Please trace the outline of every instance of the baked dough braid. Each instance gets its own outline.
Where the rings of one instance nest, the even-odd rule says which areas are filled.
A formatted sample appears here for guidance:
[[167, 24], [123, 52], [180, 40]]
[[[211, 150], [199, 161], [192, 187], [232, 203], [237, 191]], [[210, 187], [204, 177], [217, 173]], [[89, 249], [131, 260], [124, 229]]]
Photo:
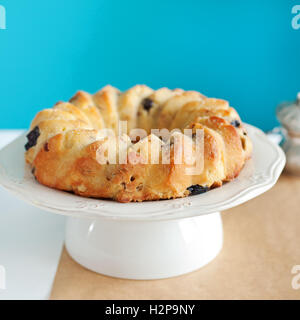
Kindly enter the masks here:
[[[232, 180], [239, 174], [245, 163], [251, 156], [252, 144], [237, 112], [224, 100], [206, 97], [198, 92], [164, 88], [154, 90], [144, 85], [137, 85], [123, 93], [109, 84], [93, 95], [80, 91], [68, 102], [59, 102], [51, 109], [46, 109], [38, 113], [31, 124], [25, 156], [28, 164], [32, 167], [32, 171], [38, 182], [49, 187], [74, 193], [85, 197], [108, 198], [123, 202], [177, 198], [202, 193], [212, 188], [221, 186], [223, 182]], [[186, 170], [194, 166], [183, 158], [180, 164], [176, 159], [182, 155], [173, 140], [177, 140], [191, 145], [193, 153], [197, 152], [195, 138], [196, 129], [201, 129], [203, 133], [203, 170], [195, 175], [185, 174]], [[115, 162], [108, 157], [106, 161], [99, 161], [101, 155], [111, 144], [110, 138], [99, 129], [109, 129], [116, 134]], [[173, 132], [167, 141], [151, 133], [151, 129], [165, 129], [181, 129]], [[134, 128], [140, 128], [146, 131], [148, 135], [137, 141], [132, 141], [127, 134]], [[127, 121], [127, 132], [119, 135], [119, 121]], [[190, 138], [182, 132], [188, 128], [193, 134]], [[126, 159], [122, 159], [121, 150], [126, 151]], [[156, 155], [158, 162], [154, 164], [150, 161]], [[170, 162], [163, 162], [166, 156]], [[152, 146], [159, 146], [154, 150]]]

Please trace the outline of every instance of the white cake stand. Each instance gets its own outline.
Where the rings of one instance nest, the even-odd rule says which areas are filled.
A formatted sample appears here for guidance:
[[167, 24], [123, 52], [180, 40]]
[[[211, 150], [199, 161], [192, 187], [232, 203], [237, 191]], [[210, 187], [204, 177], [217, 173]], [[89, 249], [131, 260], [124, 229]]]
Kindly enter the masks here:
[[264, 133], [255, 127], [247, 125], [248, 131], [254, 145], [253, 158], [248, 162], [237, 179], [221, 187], [202, 194], [181, 199], [124, 204], [107, 200], [86, 199], [75, 195], [47, 188], [36, 182], [29, 170], [24, 164], [24, 152], [25, 136], [22, 136], [0, 151], [0, 184], [20, 198], [42, 209], [67, 216], [65, 243], [67, 250], [74, 260], [89, 269], [99, 273], [111, 276], [130, 279], [152, 279], [165, 278], [180, 275], [197, 269], [207, 264], [218, 254], [222, 247], [223, 235], [220, 211], [239, 205], [261, 194], [271, 188], [276, 182], [285, 164], [285, 156], [282, 150], [268, 139]]

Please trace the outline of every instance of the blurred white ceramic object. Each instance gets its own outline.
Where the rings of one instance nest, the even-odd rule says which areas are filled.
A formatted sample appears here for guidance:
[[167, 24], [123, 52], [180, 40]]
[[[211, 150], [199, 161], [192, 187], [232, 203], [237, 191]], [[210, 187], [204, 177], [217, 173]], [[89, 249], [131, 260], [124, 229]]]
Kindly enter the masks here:
[[300, 93], [298, 93], [297, 98], [295, 102], [287, 102], [283, 103], [278, 106], [276, 111], [277, 117], [281, 124], [283, 128], [282, 132], [283, 132], [285, 138], [282, 146], [286, 154], [287, 161], [286, 162], [286, 169], [290, 174], [300, 175]]
[[125, 204], [107, 200], [87, 199], [71, 194], [48, 188], [37, 183], [24, 163], [23, 147], [26, 141], [24, 136], [18, 139], [0, 152], [0, 183], [18, 197], [40, 208], [68, 216], [65, 239], [67, 250], [76, 261], [87, 268], [102, 274], [123, 278], [136, 279], [152, 279], [165, 278], [183, 274], [195, 270], [211, 261], [222, 248], [223, 235], [220, 211], [239, 205], [257, 196], [271, 188], [276, 182], [285, 164], [285, 156], [281, 148], [267, 138], [263, 132], [253, 126], [247, 125], [248, 133], [253, 142], [254, 147], [252, 159], [249, 160], [237, 179], [207, 193], [180, 199]]

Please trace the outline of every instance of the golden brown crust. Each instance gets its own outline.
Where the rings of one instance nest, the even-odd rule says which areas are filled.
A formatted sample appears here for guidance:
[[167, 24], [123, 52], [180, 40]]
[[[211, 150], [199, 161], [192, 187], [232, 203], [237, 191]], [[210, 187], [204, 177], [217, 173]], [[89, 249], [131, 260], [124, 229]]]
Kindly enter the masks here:
[[117, 89], [109, 85], [107, 85], [99, 91], [93, 96], [93, 100], [95, 104], [99, 110], [103, 118], [105, 125], [105, 127], [110, 128], [117, 130], [119, 118], [118, 105], [118, 101], [120, 93], [121, 92]]
[[138, 114], [137, 112], [138, 120], [137, 127], [145, 129], [149, 135], [152, 128], [158, 128], [158, 119], [160, 116], [161, 110], [164, 103], [176, 96], [179, 96], [183, 91], [179, 89], [171, 90], [167, 88], [160, 88], [147, 97], [152, 104], [150, 109], [146, 110], [143, 104], [143, 100], [140, 104], [138, 108]]
[[140, 104], [146, 97], [150, 95], [153, 91], [152, 89], [144, 85], [136, 85], [122, 94], [120, 97], [119, 102], [119, 110], [118, 108], [120, 119], [123, 121], [127, 121], [128, 125], [128, 131], [129, 131], [137, 126], [137, 111]]
[[70, 103], [71, 103], [84, 113], [89, 119], [94, 129], [100, 129], [105, 128], [105, 124], [102, 116], [100, 111], [96, 106], [93, 100], [93, 98], [89, 93], [82, 91], [78, 91], [75, 96], [70, 99]]
[[[46, 109], [38, 113], [31, 125], [31, 130], [36, 130], [36, 140], [26, 152], [26, 160], [34, 169], [34, 175], [40, 183], [53, 188], [73, 192], [84, 197], [109, 198], [122, 202], [166, 199], [184, 197], [190, 194], [190, 186], [197, 185], [210, 188], [221, 186], [224, 181], [230, 181], [238, 175], [252, 151], [252, 145], [238, 114], [225, 100], [211, 98], [207, 98], [198, 92], [164, 88], [154, 91], [145, 85], [138, 85], [123, 93], [111, 86], [104, 87], [93, 96], [80, 90], [68, 103], [58, 102], [53, 109]], [[198, 128], [203, 131], [203, 170], [195, 175], [186, 174], [187, 170], [194, 167], [185, 161], [178, 165], [175, 159], [180, 152], [172, 145], [168, 145], [152, 134], [134, 144], [127, 135], [117, 138], [126, 141], [124, 148], [128, 151], [127, 163], [121, 164], [103, 163], [99, 162], [99, 151], [104, 150], [109, 143], [108, 139], [98, 131], [103, 128], [109, 128], [118, 133], [118, 120], [128, 121], [128, 130], [138, 127], [146, 130], [149, 134], [151, 129], [192, 129], [194, 134]], [[158, 164], [144, 163], [140, 160], [151, 157], [151, 146], [154, 142], [160, 144]], [[162, 163], [163, 152], [168, 152], [170, 157], [169, 164]], [[194, 138], [189, 138], [188, 142], [195, 148]], [[174, 133], [180, 138], [185, 141], [182, 133]], [[140, 163], [134, 164], [135, 159]]]

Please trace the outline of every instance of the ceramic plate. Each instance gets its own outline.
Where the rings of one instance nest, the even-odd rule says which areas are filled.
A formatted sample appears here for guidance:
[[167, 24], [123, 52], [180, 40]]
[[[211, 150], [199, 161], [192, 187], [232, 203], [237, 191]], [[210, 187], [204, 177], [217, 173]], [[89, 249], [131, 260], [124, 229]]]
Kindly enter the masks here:
[[179, 199], [141, 202], [142, 203], [120, 203], [109, 200], [88, 199], [64, 192], [48, 188], [36, 182], [24, 160], [24, 146], [26, 142], [26, 135], [20, 137], [0, 151], [0, 184], [20, 198], [40, 208], [60, 214], [84, 217], [135, 220], [167, 220], [198, 216], [224, 210], [236, 206], [249, 200], [270, 189], [277, 181], [285, 164], [285, 156], [281, 148], [270, 141], [262, 131], [251, 125], [247, 125], [248, 133], [253, 142], [254, 147], [252, 159], [248, 161], [238, 177], [233, 181], [206, 193]]

